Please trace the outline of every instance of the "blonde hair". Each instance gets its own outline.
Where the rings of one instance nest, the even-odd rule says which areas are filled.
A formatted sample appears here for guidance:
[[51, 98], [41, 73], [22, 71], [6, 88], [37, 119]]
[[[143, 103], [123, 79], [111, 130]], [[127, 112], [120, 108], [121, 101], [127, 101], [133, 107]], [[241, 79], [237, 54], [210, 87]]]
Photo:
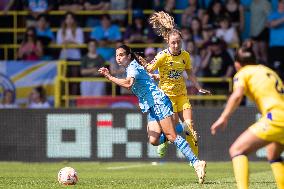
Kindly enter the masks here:
[[176, 33], [180, 35], [182, 38], [181, 33], [179, 30], [175, 29], [175, 25], [174, 18], [167, 13], [160, 11], [161, 12], [156, 12], [151, 15], [149, 19], [149, 23], [151, 24], [153, 28], [159, 36], [162, 36], [168, 43], [169, 36], [172, 34]]

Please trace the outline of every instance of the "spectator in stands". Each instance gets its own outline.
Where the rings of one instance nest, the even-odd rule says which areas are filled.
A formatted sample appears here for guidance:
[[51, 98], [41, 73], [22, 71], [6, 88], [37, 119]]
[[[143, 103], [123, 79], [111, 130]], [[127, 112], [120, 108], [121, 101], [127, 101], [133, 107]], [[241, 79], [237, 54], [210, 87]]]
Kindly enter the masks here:
[[146, 48], [144, 52], [145, 58], [147, 62], [151, 62], [155, 57], [157, 53], [156, 49], [152, 47], [147, 47], [149, 48]]
[[237, 30], [238, 32], [242, 32], [244, 29], [244, 11], [244, 7], [240, 4], [239, 0], [228, 0], [226, 1], [225, 2], [225, 8], [228, 15], [231, 21], [233, 27], [234, 26]]
[[182, 15], [182, 26], [187, 27], [189, 27], [191, 22], [192, 22], [192, 18], [197, 17], [200, 19], [201, 18], [202, 18], [203, 11], [200, 7], [199, 2], [198, 4], [198, 0], [188, 0], [188, 6], [185, 7], [187, 7], [184, 11]]
[[227, 47], [229, 52], [232, 57], [234, 56], [234, 49], [238, 48], [239, 46], [240, 41], [239, 36], [234, 26], [231, 25], [230, 18], [229, 18], [226, 16], [222, 18], [220, 18], [219, 22], [219, 26], [220, 26], [216, 31], [216, 36], [226, 42]]
[[284, 29], [284, 0], [279, 0], [278, 4], [278, 8], [277, 11], [271, 13], [268, 18], [268, 23], [270, 30], [270, 34], [269, 53], [269, 64], [272, 68], [276, 69], [282, 79], [284, 80]]
[[41, 59], [48, 60], [52, 59], [52, 53], [49, 51], [51, 51], [48, 47], [48, 46], [50, 43], [55, 41], [54, 35], [49, 26], [48, 17], [48, 16], [44, 14], [40, 14], [37, 18], [37, 22], [36, 33], [38, 40], [42, 42], [41, 43], [43, 46], [43, 55]]
[[53, 6], [54, 2], [50, 0], [22, 0], [24, 5], [24, 10], [28, 10], [30, 14], [31, 15], [26, 18], [26, 24], [28, 27], [31, 26], [36, 26], [36, 19], [39, 14], [45, 13], [53, 9]]
[[[84, 37], [82, 29], [79, 27], [77, 25], [74, 14], [70, 12], [65, 13], [65, 18], [63, 22], [62, 26], [58, 31], [56, 40], [57, 44], [68, 46], [66, 45], [79, 45], [84, 43]], [[67, 48], [69, 49], [62, 49], [60, 55], [60, 59], [76, 60], [80, 60], [81, 58], [81, 54], [80, 49], [73, 49]]]
[[203, 72], [201, 62], [201, 57], [198, 51], [198, 47], [197, 49], [195, 42], [191, 40], [190, 39], [187, 43], [187, 47], [186, 49], [190, 54], [190, 56], [192, 68], [193, 73], [198, 77], [202, 77], [203, 76]]
[[84, 1], [82, 0], [57, 0], [57, 1], [58, 10], [61, 10], [75, 12], [81, 10], [83, 10], [84, 6], [83, 5]]
[[175, 6], [176, 0], [165, 0], [164, 11], [170, 13], [172, 13], [175, 8]]
[[225, 13], [225, 8], [222, 1], [220, 0], [212, 0], [210, 3], [209, 7], [207, 11], [208, 11], [208, 14], [204, 15], [205, 17], [209, 17], [205, 19], [208, 19], [208, 23], [214, 26], [215, 27], [219, 26], [218, 25], [218, 20], [223, 17], [225, 16], [226, 12]]
[[196, 45], [199, 46], [201, 45], [203, 40], [202, 37], [202, 25], [200, 19], [198, 17], [194, 17], [191, 22], [192, 40], [193, 38], [194, 43], [198, 44]]
[[[207, 53], [202, 61], [202, 67], [204, 75], [204, 77], [217, 77], [228, 78], [232, 77], [234, 70], [233, 63], [234, 63], [231, 57], [228, 52], [224, 49], [223, 50], [222, 42], [220, 39], [214, 36], [215, 37], [212, 37], [209, 44], [208, 45], [207, 49]], [[223, 95], [226, 90], [225, 85], [223, 85], [219, 83], [215, 84], [211, 84], [206, 87], [213, 89], [212, 90], [214, 94], [222, 93]]]
[[193, 36], [192, 31], [189, 27], [182, 27], [180, 31], [181, 31], [181, 35], [183, 36], [182, 39], [182, 49], [186, 49], [187, 45], [187, 41], [192, 40], [193, 40]]
[[200, 19], [202, 24], [203, 29], [204, 28], [210, 26], [211, 26], [213, 25], [209, 23], [209, 14], [207, 9], [205, 12], [204, 10]]
[[2, 103], [0, 103], [0, 109], [3, 108], [18, 108], [18, 106], [15, 102], [15, 95], [13, 91], [8, 89], [7, 89], [5, 90], [4, 90], [3, 94]]
[[98, 54], [102, 55], [105, 60], [108, 61], [110, 60], [115, 52], [114, 48], [110, 46], [115, 45], [116, 41], [117, 41], [121, 39], [121, 34], [120, 30], [118, 26], [111, 23], [111, 20], [110, 15], [106, 14], [105, 14], [101, 16], [101, 23], [100, 25], [93, 28], [91, 33], [90, 36], [91, 39], [95, 39], [97, 40], [100, 47], [98, 48], [97, 49]]
[[41, 86], [37, 86], [39, 87], [35, 87], [31, 92], [29, 96], [29, 102], [27, 107], [30, 108], [38, 109], [41, 108], [50, 108], [50, 105], [46, 99], [46, 94], [45, 89]]
[[124, 34], [124, 42], [127, 43], [151, 43], [155, 41], [155, 38], [156, 36], [151, 28], [145, 22], [145, 16], [142, 11], [143, 10], [133, 10], [133, 24], [130, 26], [128, 26]]
[[[84, 4], [84, 9], [89, 11], [104, 10], [109, 10], [110, 8], [110, 0], [85, 0], [83, 6]], [[100, 21], [100, 17], [96, 15], [92, 16], [90, 15], [89, 17], [89, 14], [86, 22], [86, 26], [88, 27], [92, 27], [97, 26], [100, 24], [99, 19]]]
[[202, 58], [206, 56], [207, 52], [208, 43], [209, 44], [211, 39], [214, 35], [215, 30], [214, 29], [211, 25], [206, 25], [208, 26], [204, 26], [202, 32], [202, 38], [203, 40], [201, 44], [196, 44], [196, 45], [199, 49], [200, 50], [200, 54]]
[[[198, 52], [198, 47], [197, 49], [195, 42], [191, 40], [189, 40], [188, 42], [187, 40], [187, 45], [186, 49], [190, 54], [190, 60], [192, 68], [192, 72], [198, 77], [202, 77], [203, 75], [201, 63], [201, 57]], [[187, 91], [188, 89], [188, 94], [197, 94], [198, 92], [198, 91], [194, 85], [193, 86], [189, 79], [186, 80]], [[186, 74], [183, 76], [187, 77]]]
[[36, 34], [40, 41], [41, 41], [43, 45], [47, 45], [51, 42], [55, 40], [54, 35], [49, 26], [48, 15], [44, 14], [40, 14], [37, 18], [37, 21]]
[[271, 5], [269, 1], [267, 0], [253, 0], [250, 6], [251, 17], [250, 24], [250, 37], [255, 41], [254, 50], [256, 57], [257, 60], [262, 63], [267, 63], [267, 46], [269, 35], [269, 31], [267, 27], [267, 18], [270, 13], [271, 9]]
[[27, 60], [31, 61], [35, 60], [39, 60], [40, 58], [43, 54], [43, 48], [41, 42], [37, 39], [36, 34], [36, 29], [33, 27], [29, 27], [26, 32], [24, 38], [24, 39], [19, 48], [18, 53], [18, 58], [22, 60]]
[[[100, 78], [101, 76], [98, 71], [101, 67], [106, 67], [106, 63], [103, 57], [97, 53], [96, 49], [97, 45], [97, 41], [93, 39], [88, 42], [88, 53], [82, 58], [81, 65], [81, 75], [84, 77]], [[81, 95], [84, 96], [100, 96], [105, 95], [106, 89], [106, 83], [104, 82], [95, 82], [83, 81], [85, 82], [81, 82]]]
[[[129, 5], [128, 1], [122, 0], [111, 0], [111, 4], [110, 9], [113, 10], [125, 10], [129, 9]], [[126, 19], [126, 15], [124, 14], [118, 15], [120, 14], [113, 14], [112, 16], [111, 14], [111, 19], [115, 22], [120, 23], [118, 24], [123, 25], [125, 23]]]

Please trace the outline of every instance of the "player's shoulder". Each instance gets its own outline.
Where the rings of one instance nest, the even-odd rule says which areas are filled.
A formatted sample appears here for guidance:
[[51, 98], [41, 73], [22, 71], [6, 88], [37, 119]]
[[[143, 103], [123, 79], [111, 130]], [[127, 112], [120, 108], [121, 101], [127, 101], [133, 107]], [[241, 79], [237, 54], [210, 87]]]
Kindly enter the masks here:
[[271, 69], [267, 67], [262, 65], [248, 65], [243, 67], [235, 74], [234, 79], [234, 81], [238, 79], [239, 78], [243, 78], [243, 79], [247, 78], [258, 77], [264, 73], [265, 73]]
[[157, 53], [156, 57], [155, 55], [155, 60], [161, 59], [167, 57], [169, 54], [168, 50], [166, 49], [163, 50]]
[[252, 71], [254, 68], [250, 66], [245, 66], [241, 68], [234, 76], [233, 81], [236, 82], [240, 79], [245, 79], [247, 76], [252, 74]]
[[190, 53], [187, 51], [183, 49], [181, 51], [181, 56], [188, 58], [190, 57]]
[[139, 64], [138, 64], [136, 60], [132, 60], [134, 61], [131, 61], [127, 67], [127, 70], [132, 69], [133, 69], [137, 68]]

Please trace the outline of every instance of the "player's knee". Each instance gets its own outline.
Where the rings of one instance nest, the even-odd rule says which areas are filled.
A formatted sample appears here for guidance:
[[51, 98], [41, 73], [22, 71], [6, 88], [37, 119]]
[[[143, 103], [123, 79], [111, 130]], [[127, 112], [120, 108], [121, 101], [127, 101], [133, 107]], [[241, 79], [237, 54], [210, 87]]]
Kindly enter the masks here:
[[170, 134], [166, 136], [169, 141], [173, 143], [175, 140], [177, 136], [174, 132], [173, 134]]
[[189, 128], [193, 126], [193, 121], [191, 119], [187, 119], [182, 123], [184, 126], [185, 127], [189, 127]]
[[150, 137], [149, 139], [149, 143], [154, 146], [160, 145], [159, 144], [159, 140], [156, 138]]
[[266, 156], [268, 161], [271, 162], [275, 161], [276, 160], [281, 159], [281, 156], [279, 154], [271, 153], [267, 152], [267, 155]]
[[239, 148], [238, 146], [234, 145], [232, 145], [229, 150], [230, 157], [232, 158], [238, 155], [240, 155], [244, 154], [244, 151]]

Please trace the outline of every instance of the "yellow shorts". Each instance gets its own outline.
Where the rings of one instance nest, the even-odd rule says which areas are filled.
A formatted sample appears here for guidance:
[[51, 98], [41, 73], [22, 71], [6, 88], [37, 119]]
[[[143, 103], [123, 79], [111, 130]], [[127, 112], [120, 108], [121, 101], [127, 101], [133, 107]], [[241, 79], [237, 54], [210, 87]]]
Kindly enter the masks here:
[[255, 134], [258, 137], [266, 141], [273, 142], [277, 142], [284, 145], [284, 120], [281, 122], [277, 121], [277, 122], [267, 118], [268, 117], [262, 117], [260, 120], [251, 126], [250, 125], [249, 130]]
[[191, 103], [190, 105], [189, 99], [187, 95], [183, 95], [179, 96], [169, 96], [170, 99], [172, 103], [173, 108], [173, 112], [180, 112], [186, 109], [190, 109], [191, 107]]

